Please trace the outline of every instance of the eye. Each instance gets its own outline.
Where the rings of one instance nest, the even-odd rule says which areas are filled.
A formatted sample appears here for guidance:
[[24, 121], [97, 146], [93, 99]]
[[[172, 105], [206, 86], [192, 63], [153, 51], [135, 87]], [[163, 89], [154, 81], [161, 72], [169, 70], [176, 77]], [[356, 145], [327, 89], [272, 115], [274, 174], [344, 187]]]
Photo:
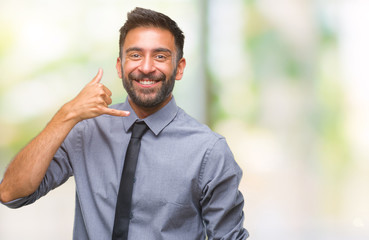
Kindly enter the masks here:
[[140, 58], [141, 56], [141, 55], [137, 53], [133, 53], [129, 55], [130, 58], [135, 60]]
[[165, 61], [167, 58], [168, 57], [162, 54], [159, 54], [155, 56], [156, 59], [160, 61]]

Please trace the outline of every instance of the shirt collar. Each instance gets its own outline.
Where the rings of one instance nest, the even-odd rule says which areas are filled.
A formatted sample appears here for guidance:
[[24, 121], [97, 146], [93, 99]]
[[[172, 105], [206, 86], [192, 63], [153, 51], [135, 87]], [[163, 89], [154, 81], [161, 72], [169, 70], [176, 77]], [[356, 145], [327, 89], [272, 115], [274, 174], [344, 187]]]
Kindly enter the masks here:
[[[178, 107], [176, 104], [174, 97], [172, 97], [172, 98], [168, 104], [167, 104], [162, 108], [158, 111], [142, 120], [146, 123], [152, 132], [156, 135], [157, 135], [173, 120], [176, 115], [178, 111]], [[128, 98], [127, 98], [123, 105], [123, 109], [129, 111], [130, 115], [126, 117], [122, 117], [125, 131], [128, 132], [129, 130], [132, 126], [137, 120], [140, 120], [132, 108], [129, 103]]]

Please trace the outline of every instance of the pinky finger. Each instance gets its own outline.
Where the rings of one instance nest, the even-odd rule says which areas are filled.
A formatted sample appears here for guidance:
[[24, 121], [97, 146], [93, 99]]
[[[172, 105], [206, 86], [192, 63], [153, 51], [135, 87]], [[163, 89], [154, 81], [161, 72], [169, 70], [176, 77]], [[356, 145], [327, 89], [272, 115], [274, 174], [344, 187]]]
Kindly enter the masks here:
[[125, 111], [108, 108], [105, 108], [104, 114], [110, 115], [112, 116], [116, 116], [125, 117], [130, 115], [130, 112], [129, 111]]

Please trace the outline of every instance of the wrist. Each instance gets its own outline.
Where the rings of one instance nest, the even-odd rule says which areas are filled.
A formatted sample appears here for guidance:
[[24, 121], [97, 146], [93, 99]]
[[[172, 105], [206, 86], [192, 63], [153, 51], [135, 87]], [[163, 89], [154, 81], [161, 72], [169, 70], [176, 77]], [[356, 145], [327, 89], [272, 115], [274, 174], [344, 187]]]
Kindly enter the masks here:
[[53, 124], [60, 125], [70, 126], [70, 128], [73, 128], [74, 126], [75, 125], [82, 120], [79, 116], [79, 115], [74, 112], [69, 105], [69, 103], [66, 103], [66, 104], [62, 106], [54, 116], [49, 123], [49, 124]]

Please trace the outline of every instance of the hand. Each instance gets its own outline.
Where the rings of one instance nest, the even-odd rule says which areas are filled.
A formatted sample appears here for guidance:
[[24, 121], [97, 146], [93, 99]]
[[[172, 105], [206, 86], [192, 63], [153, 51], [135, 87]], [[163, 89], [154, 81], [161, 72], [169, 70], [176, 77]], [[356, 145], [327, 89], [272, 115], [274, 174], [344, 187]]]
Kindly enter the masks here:
[[124, 117], [129, 115], [129, 111], [124, 111], [108, 108], [108, 107], [112, 102], [111, 98], [112, 94], [110, 90], [100, 82], [103, 74], [103, 72], [100, 68], [97, 74], [90, 83], [88, 83], [74, 99], [65, 105], [67, 114], [71, 114], [72, 118], [75, 118], [78, 122], [85, 119], [92, 118], [105, 114]]

